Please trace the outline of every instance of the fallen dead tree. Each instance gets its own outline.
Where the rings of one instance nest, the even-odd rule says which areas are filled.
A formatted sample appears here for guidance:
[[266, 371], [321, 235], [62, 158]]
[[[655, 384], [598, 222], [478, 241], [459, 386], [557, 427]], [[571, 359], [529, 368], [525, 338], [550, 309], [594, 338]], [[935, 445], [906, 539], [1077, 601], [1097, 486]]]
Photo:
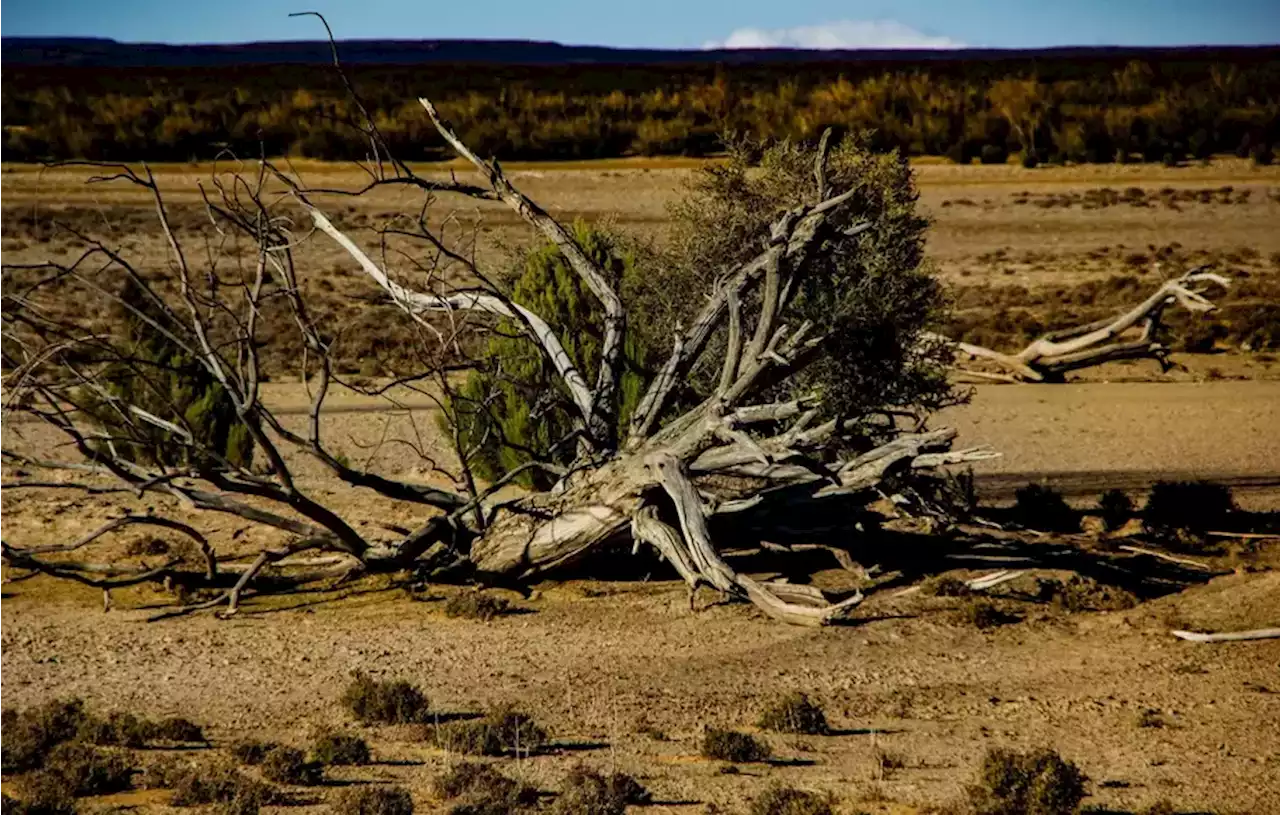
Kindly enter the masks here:
[[[605, 550], [649, 545], [691, 586], [708, 586], [790, 624], [822, 625], [849, 618], [863, 595], [829, 597], [809, 587], [753, 579], [730, 566], [715, 530], [785, 531], [799, 516], [836, 515], [850, 535], [857, 509], [891, 494], [901, 511], [946, 520], [934, 470], [996, 456], [985, 448], [952, 449], [955, 431], [927, 427], [928, 413], [959, 398], [945, 379], [951, 344], [930, 333], [943, 300], [937, 282], [921, 268], [924, 220], [915, 214], [910, 168], [896, 156], [874, 156], [855, 142], [774, 148], [764, 159], [771, 172], [757, 183], [744, 169], [710, 170], [691, 209], [695, 225], [679, 266], [691, 308], [669, 326], [668, 349], [647, 373], [641, 394], [622, 394], [625, 348], [655, 320], [632, 312], [615, 278], [560, 222], [517, 188], [496, 160], [484, 159], [462, 142], [428, 99], [420, 99], [425, 117], [479, 176], [480, 184], [424, 177], [391, 156], [373, 121], [363, 122], [373, 153], [368, 190], [393, 186], [421, 191], [423, 208], [382, 233], [380, 253], [361, 246], [324, 208], [333, 191], [315, 190], [266, 160], [239, 174], [215, 177], [203, 198], [217, 241], [190, 251], [150, 170], [110, 164], [94, 181], [133, 184], [148, 191], [171, 252], [162, 282], [110, 245], [81, 234], [86, 249], [75, 261], [6, 267], [4, 358], [9, 415], [25, 414], [57, 432], [75, 456], [54, 461], [7, 449], [10, 466], [75, 472], [77, 482], [30, 481], [16, 486], [151, 496], [278, 530], [285, 542], [257, 549], [248, 564], [229, 572], [198, 531], [169, 527], [201, 541], [205, 582], [222, 591], [161, 616], [223, 606], [232, 614], [252, 582], [303, 552], [337, 553], [341, 572], [454, 571], [506, 586], [529, 581]], [[394, 383], [435, 400], [452, 438], [452, 465], [415, 450], [453, 489], [355, 466], [328, 444], [321, 419], [333, 390], [354, 387], [334, 372], [331, 337], [311, 311], [297, 267], [297, 247], [305, 240], [332, 241], [396, 308], [415, 334], [422, 371]], [[599, 354], [585, 359], [565, 329], [524, 303], [444, 232], [451, 219], [430, 216], [442, 197], [502, 202], [557, 251], [598, 310]], [[500, 438], [524, 459], [485, 484], [474, 471], [475, 444], [459, 429], [463, 410], [485, 415], [501, 408], [495, 395], [466, 396], [453, 374], [487, 365], [468, 338], [504, 332], [520, 336], [554, 382], [542, 395], [572, 420], [572, 431], [540, 452]], [[345, 485], [419, 508], [421, 524], [394, 540], [371, 540], [299, 481], [291, 462], [308, 457]], [[262, 399], [263, 313], [285, 308], [305, 349], [298, 371], [311, 396], [303, 427], [284, 422]], [[8, 567], [109, 588], [175, 578], [176, 561], [148, 567], [64, 560], [54, 550], [4, 545]], [[1167, 298], [1203, 303], [1190, 287], [1211, 275], [1168, 284], [1149, 304], [1112, 326], [1044, 342], [1016, 365], [1039, 376], [1142, 319], [1152, 323]], [[118, 329], [88, 332], [79, 318], [90, 302], [119, 311]], [[551, 474], [551, 487], [512, 497], [502, 489], [532, 469]]]
[[1203, 293], [1211, 286], [1228, 287], [1228, 279], [1202, 268], [1197, 268], [1162, 283], [1150, 296], [1123, 314], [1083, 325], [1047, 333], [1016, 353], [1006, 353], [964, 342], [950, 342], [956, 354], [956, 371], [980, 379], [1017, 382], [1059, 382], [1067, 372], [1100, 365], [1112, 361], [1130, 359], [1154, 359], [1167, 371], [1169, 364], [1169, 350], [1158, 338], [1162, 317], [1167, 308], [1176, 304], [1195, 312], [1209, 312], [1216, 307]]

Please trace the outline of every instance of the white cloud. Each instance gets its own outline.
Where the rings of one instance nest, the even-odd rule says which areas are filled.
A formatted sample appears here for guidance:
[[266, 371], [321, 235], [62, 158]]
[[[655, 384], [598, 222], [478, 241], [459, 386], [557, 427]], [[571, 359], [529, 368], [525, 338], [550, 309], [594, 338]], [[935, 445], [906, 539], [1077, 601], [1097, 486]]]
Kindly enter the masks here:
[[733, 31], [725, 41], [707, 41], [703, 47], [709, 49], [791, 48], [828, 50], [839, 49], [947, 49], [964, 47], [965, 43], [943, 36], [927, 35], [905, 24], [891, 20], [872, 21], [844, 20], [809, 26], [768, 30], [753, 28], [743, 28]]

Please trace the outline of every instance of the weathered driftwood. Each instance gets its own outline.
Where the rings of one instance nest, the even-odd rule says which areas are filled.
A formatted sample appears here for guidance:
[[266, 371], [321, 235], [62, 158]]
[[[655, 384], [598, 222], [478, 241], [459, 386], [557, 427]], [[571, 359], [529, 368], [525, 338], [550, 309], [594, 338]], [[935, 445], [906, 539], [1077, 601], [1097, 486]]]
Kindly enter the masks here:
[[1211, 643], [1245, 641], [1280, 638], [1280, 628], [1267, 628], [1246, 631], [1232, 632], [1207, 633], [1179, 630], [1169, 632], [1174, 636], [1187, 641], [1202, 643]]
[[[1207, 285], [1228, 286], [1228, 280], [1220, 275], [1198, 268], [1164, 282], [1147, 298], [1122, 315], [1075, 327], [1047, 333], [1017, 353], [1009, 354], [972, 344], [937, 338], [950, 343], [956, 351], [956, 371], [981, 379], [1017, 382], [1043, 382], [1060, 380], [1065, 372], [1099, 365], [1113, 360], [1147, 358], [1156, 359], [1163, 367], [1168, 365], [1168, 349], [1155, 338], [1164, 310], [1175, 303], [1195, 312], [1210, 312], [1216, 306], [1202, 294]], [[989, 363], [1000, 370], [994, 372], [974, 367], [977, 362]]]

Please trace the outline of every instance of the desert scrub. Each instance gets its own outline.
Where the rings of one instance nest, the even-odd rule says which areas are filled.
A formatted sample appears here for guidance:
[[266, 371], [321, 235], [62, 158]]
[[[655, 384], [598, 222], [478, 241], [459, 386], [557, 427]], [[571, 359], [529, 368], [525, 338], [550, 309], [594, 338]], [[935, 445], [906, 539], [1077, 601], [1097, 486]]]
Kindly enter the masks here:
[[52, 774], [44, 772], [36, 772], [21, 778], [16, 785], [21, 795], [18, 800], [4, 795], [3, 808], [4, 815], [75, 815], [77, 810], [74, 798], [62, 780]]
[[1125, 610], [1134, 607], [1137, 603], [1136, 597], [1126, 590], [1101, 584], [1094, 580], [1078, 575], [1074, 575], [1066, 581], [1042, 578], [1038, 580], [1038, 596], [1041, 601], [1047, 602], [1054, 607], [1070, 612], [1103, 611]]
[[708, 728], [704, 734], [701, 746], [701, 755], [706, 758], [738, 763], [760, 762], [768, 760], [772, 755], [769, 745], [749, 734], [726, 729]]
[[178, 743], [208, 743], [201, 727], [187, 719], [180, 717], [169, 717], [156, 722], [147, 722], [144, 726], [148, 741], [156, 741]]
[[833, 797], [789, 787], [771, 786], [751, 802], [749, 815], [834, 815]]
[[1133, 503], [1129, 496], [1121, 490], [1113, 488], [1107, 491], [1100, 497], [1098, 505], [1098, 513], [1102, 520], [1105, 529], [1109, 531], [1115, 531], [1124, 526], [1132, 516], [1134, 508]]
[[651, 797], [647, 790], [631, 776], [624, 773], [612, 773], [607, 776], [581, 765], [572, 769], [565, 781], [562, 791], [551, 808], [552, 815], [623, 815], [629, 804], [644, 804], [650, 801]]
[[939, 575], [925, 581], [921, 587], [921, 592], [929, 596], [942, 597], [964, 597], [973, 593], [965, 581], [950, 575]]
[[501, 706], [493, 709], [480, 719], [447, 723], [430, 729], [440, 747], [469, 755], [500, 756], [512, 755], [519, 756], [531, 755], [541, 750], [548, 741], [548, 732], [528, 715], [509, 706]]
[[323, 765], [365, 765], [371, 762], [371, 753], [364, 739], [348, 733], [326, 732], [318, 737], [312, 748], [312, 759]]
[[1016, 491], [1016, 504], [1014, 508], [1014, 514], [1019, 524], [1027, 528], [1066, 532], [1074, 532], [1079, 530], [1079, 520], [1076, 512], [1068, 506], [1060, 493], [1053, 488], [1038, 484], [1028, 484]]
[[414, 806], [410, 792], [401, 786], [382, 786], [353, 787], [341, 790], [335, 795], [335, 799], [329, 808], [336, 815], [413, 815]]
[[0, 726], [3, 730], [3, 739], [0, 745], [4, 773], [18, 773], [36, 769], [43, 765], [48, 754], [58, 744], [73, 739], [89, 720], [81, 699], [52, 700], [51, 702], [22, 710], [5, 709], [0, 716]]
[[968, 624], [981, 630], [987, 630], [1016, 622], [1020, 619], [1015, 615], [1003, 611], [987, 601], [972, 600], [964, 604], [960, 611], [963, 620]]
[[47, 755], [42, 772], [56, 778], [73, 796], [102, 795], [129, 789], [134, 770], [124, 756], [86, 744], [72, 742], [58, 745]]
[[801, 691], [786, 695], [763, 712], [757, 724], [760, 728], [777, 732], [810, 735], [824, 735], [830, 733], [830, 728], [822, 708]]
[[434, 792], [439, 798], [454, 802], [450, 813], [473, 813], [477, 815], [499, 815], [503, 813], [514, 812], [537, 802], [538, 796], [537, 790], [505, 775], [492, 766], [473, 762], [461, 762], [435, 778], [433, 785]]
[[271, 751], [281, 746], [275, 742], [265, 742], [250, 740], [236, 742], [230, 749], [233, 757], [237, 762], [247, 765], [259, 765]]
[[323, 768], [319, 765], [307, 761], [304, 752], [294, 747], [280, 746], [267, 753], [263, 759], [260, 768], [264, 777], [270, 781], [281, 784], [296, 786], [314, 786], [322, 780]]
[[1203, 482], [1157, 482], [1150, 490], [1143, 513], [1144, 528], [1153, 537], [1169, 543], [1199, 543], [1205, 532], [1226, 526], [1234, 509], [1234, 503], [1230, 488], [1225, 485]]
[[165, 781], [174, 790], [170, 800], [171, 806], [184, 807], [218, 804], [225, 812], [241, 815], [252, 815], [262, 806], [273, 802], [279, 797], [272, 787], [245, 775], [231, 764], [220, 762], [202, 765], [185, 765], [171, 768]]
[[342, 703], [359, 721], [371, 723], [401, 724], [420, 723], [426, 721], [428, 714], [428, 699], [416, 686], [402, 680], [376, 680], [362, 672], [356, 672], [342, 697]]
[[980, 768], [977, 782], [968, 788], [969, 801], [976, 815], [1074, 815], [1084, 797], [1087, 777], [1075, 764], [1065, 760], [1055, 751], [1046, 748], [1025, 753], [994, 747], [987, 752]]
[[508, 612], [509, 604], [507, 600], [479, 592], [470, 591], [454, 595], [447, 601], [444, 608], [446, 616], [453, 618], [473, 619], [487, 622]]

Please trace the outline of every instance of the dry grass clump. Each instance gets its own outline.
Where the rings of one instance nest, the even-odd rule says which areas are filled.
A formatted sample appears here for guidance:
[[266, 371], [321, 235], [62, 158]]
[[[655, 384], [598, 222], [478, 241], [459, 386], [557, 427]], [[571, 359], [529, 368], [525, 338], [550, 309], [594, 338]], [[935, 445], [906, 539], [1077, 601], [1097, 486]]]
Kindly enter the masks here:
[[778, 732], [811, 735], [824, 735], [830, 733], [830, 728], [822, 708], [801, 691], [786, 695], [763, 712], [758, 723], [762, 729]]
[[232, 815], [253, 815], [258, 812], [259, 808], [276, 800], [278, 796], [272, 787], [243, 774], [234, 765], [219, 762], [201, 765], [184, 765], [171, 768], [164, 781], [174, 790], [170, 800], [171, 806], [186, 807], [217, 804], [222, 812]]
[[789, 787], [771, 786], [752, 802], [749, 811], [750, 815], [834, 815], [834, 801], [830, 795], [823, 795]]
[[927, 595], [938, 597], [964, 597], [974, 593], [965, 581], [950, 575], [939, 575], [926, 580], [921, 586], [921, 592]]
[[365, 765], [370, 763], [371, 755], [369, 748], [364, 739], [348, 733], [326, 732], [318, 737], [311, 751], [313, 760], [323, 765]]
[[72, 742], [58, 745], [47, 755], [42, 772], [55, 778], [74, 796], [102, 795], [124, 790], [130, 787], [134, 769], [123, 756], [90, 745]]
[[159, 721], [149, 721], [130, 713], [112, 712], [106, 719], [86, 718], [77, 735], [78, 739], [92, 744], [121, 746], [135, 748], [154, 742], [183, 743], [208, 743], [201, 727], [187, 719], [179, 717], [166, 718]]
[[1065, 760], [1053, 750], [1043, 749], [1022, 753], [1000, 748], [989, 749], [983, 760], [976, 783], [968, 788], [969, 801], [976, 815], [1074, 815], [1084, 797], [1087, 777], [1075, 764]]
[[432, 729], [438, 743], [444, 748], [470, 755], [501, 756], [509, 755], [524, 756], [536, 753], [544, 747], [548, 740], [548, 733], [527, 714], [508, 706], [501, 706], [493, 709], [481, 719], [448, 723]]
[[3, 815], [75, 815], [77, 810], [74, 797], [60, 779], [50, 773], [38, 772], [25, 777], [17, 784], [22, 798], [16, 799], [5, 795], [3, 799]]
[[383, 786], [353, 787], [338, 792], [330, 808], [336, 815], [413, 815], [414, 805], [410, 792], [401, 786]]
[[701, 746], [701, 755], [706, 758], [739, 763], [761, 762], [768, 760], [773, 754], [768, 745], [749, 734], [726, 729], [708, 728], [704, 734]]
[[487, 622], [508, 612], [509, 604], [507, 600], [478, 592], [464, 592], [452, 596], [446, 603], [444, 608], [446, 616], [453, 618], [473, 619]]
[[155, 722], [146, 724], [147, 740], [178, 743], [207, 743], [207, 739], [204, 734], [201, 727], [187, 719], [180, 717], [171, 717]]
[[629, 804], [644, 804], [652, 800], [649, 792], [630, 775], [617, 772], [605, 775], [581, 765], [572, 769], [566, 780], [563, 790], [551, 808], [552, 815], [622, 815]]
[[324, 769], [319, 765], [307, 761], [304, 752], [296, 748], [285, 746], [278, 746], [266, 754], [260, 766], [261, 772], [266, 779], [280, 784], [296, 786], [312, 786], [321, 782]]
[[1074, 575], [1066, 581], [1054, 579], [1038, 579], [1038, 593], [1039, 599], [1067, 612], [1106, 611], [1125, 610], [1134, 607], [1137, 603], [1136, 597], [1126, 590], [1101, 584], [1094, 580], [1080, 575]]
[[536, 789], [508, 777], [492, 766], [473, 762], [462, 762], [436, 778], [433, 785], [435, 793], [442, 799], [454, 802], [449, 811], [453, 815], [502, 815], [520, 810], [536, 803], [538, 796]]
[[421, 690], [404, 680], [376, 680], [362, 672], [356, 672], [341, 699], [343, 705], [359, 720], [364, 722], [394, 724], [407, 724], [426, 722], [428, 714], [428, 700]]

